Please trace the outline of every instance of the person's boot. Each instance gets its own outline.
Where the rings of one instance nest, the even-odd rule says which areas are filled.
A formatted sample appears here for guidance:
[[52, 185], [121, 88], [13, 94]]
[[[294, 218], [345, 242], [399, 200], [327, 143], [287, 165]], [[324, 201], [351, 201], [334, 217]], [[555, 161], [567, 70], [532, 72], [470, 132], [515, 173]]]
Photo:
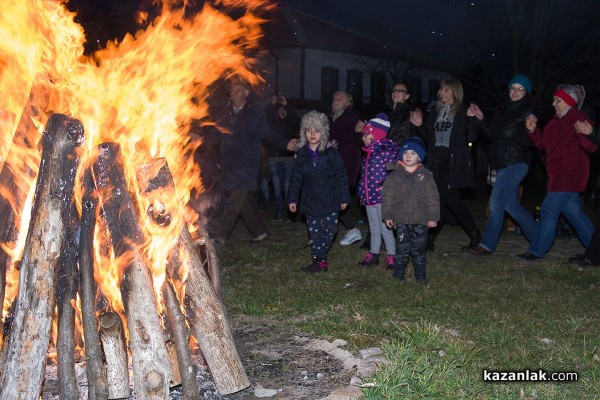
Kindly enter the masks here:
[[365, 256], [362, 261], [358, 262], [357, 265], [364, 266], [374, 266], [379, 264], [379, 254], [368, 252]]
[[461, 249], [465, 252], [469, 249], [473, 248], [477, 246], [481, 240], [481, 235], [480, 231], [477, 229], [469, 233], [470, 241], [469, 245]]
[[389, 270], [394, 270], [395, 268], [395, 256], [393, 255], [389, 255], [389, 253], [386, 257], [386, 271]]
[[393, 278], [400, 281], [404, 281], [405, 277], [405, 274], [406, 266], [395, 266], [394, 271]]
[[301, 268], [302, 271], [307, 273], [322, 272], [327, 272], [328, 268], [328, 264], [327, 261], [320, 261], [315, 257], [312, 258], [312, 263], [308, 265]]

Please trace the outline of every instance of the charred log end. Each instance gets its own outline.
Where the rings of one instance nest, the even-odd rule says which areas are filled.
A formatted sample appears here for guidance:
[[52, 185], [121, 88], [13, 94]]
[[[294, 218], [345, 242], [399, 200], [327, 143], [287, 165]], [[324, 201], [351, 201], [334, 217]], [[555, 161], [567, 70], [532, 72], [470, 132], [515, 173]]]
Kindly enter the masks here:
[[152, 393], [158, 393], [163, 390], [164, 382], [164, 378], [163, 374], [156, 370], [152, 370], [146, 375], [145, 380], [147, 390]]

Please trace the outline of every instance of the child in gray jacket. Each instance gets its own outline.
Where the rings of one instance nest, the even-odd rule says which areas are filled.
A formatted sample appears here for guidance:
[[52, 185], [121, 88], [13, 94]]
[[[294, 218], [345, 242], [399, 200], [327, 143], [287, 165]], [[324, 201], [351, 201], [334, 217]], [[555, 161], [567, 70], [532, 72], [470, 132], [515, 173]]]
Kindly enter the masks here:
[[397, 232], [397, 244], [393, 278], [403, 281], [410, 254], [412, 255], [413, 265], [416, 281], [420, 283], [427, 283], [426, 270], [426, 248], [428, 228], [435, 228], [440, 217], [440, 209], [439, 194], [431, 172], [421, 164], [426, 155], [424, 142], [419, 137], [411, 137], [406, 140], [401, 147], [400, 152], [402, 159], [398, 164], [388, 164], [392, 171], [385, 181], [383, 187], [382, 216], [387, 228], [395, 228]]

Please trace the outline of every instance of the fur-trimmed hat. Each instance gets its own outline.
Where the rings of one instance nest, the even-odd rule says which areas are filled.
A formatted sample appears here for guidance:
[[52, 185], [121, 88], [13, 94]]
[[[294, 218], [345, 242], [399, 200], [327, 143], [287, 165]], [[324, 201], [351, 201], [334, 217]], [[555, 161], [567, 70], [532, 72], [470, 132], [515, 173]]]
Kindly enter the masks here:
[[387, 114], [383, 113], [379, 113], [372, 119], [367, 122], [363, 127], [362, 132], [365, 134], [372, 134], [375, 141], [385, 138], [390, 128], [390, 124]]
[[402, 144], [400, 153], [401, 157], [403, 153], [407, 150], [411, 150], [415, 152], [419, 157], [420, 161], [423, 162], [426, 156], [425, 143], [418, 137], [414, 136], [406, 139]]

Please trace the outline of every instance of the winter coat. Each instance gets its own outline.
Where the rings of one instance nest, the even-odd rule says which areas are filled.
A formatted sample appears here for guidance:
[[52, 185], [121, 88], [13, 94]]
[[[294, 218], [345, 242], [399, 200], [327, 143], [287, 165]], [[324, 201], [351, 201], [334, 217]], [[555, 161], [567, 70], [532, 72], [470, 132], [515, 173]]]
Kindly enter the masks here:
[[241, 110], [236, 115], [231, 105], [221, 112], [218, 119], [218, 126], [224, 128], [220, 138], [220, 173], [224, 190], [243, 190], [252, 191], [257, 189], [257, 180], [259, 175], [260, 155], [260, 147], [263, 140], [268, 142], [282, 149], [286, 148], [289, 140], [276, 132], [270, 127], [266, 120], [264, 110], [254, 104], [248, 100]]
[[528, 131], [528, 135], [533, 144], [540, 149], [545, 149], [547, 157], [546, 169], [548, 176], [547, 191], [552, 192], [583, 192], [586, 188], [589, 176], [589, 161], [588, 154], [598, 150], [598, 146], [586, 135], [576, 132], [574, 126], [575, 122], [589, 119], [581, 112], [575, 108], [571, 108], [561, 117], [554, 116], [547, 124], [542, 131], [539, 126], [532, 132]]
[[[462, 109], [455, 115], [450, 137], [449, 154], [449, 182], [450, 188], [463, 188], [475, 186], [475, 177], [473, 163], [469, 143], [473, 143], [477, 138], [477, 118], [473, 117], [467, 117], [466, 110]], [[438, 112], [434, 110], [428, 117], [425, 128], [425, 140], [428, 144], [428, 150], [426, 158], [426, 165], [433, 173], [434, 178], [437, 180], [439, 175], [439, 164], [436, 157], [435, 144], [435, 123], [438, 116]]]
[[440, 207], [439, 194], [432, 173], [421, 164], [418, 167], [414, 172], [407, 172], [402, 162], [394, 165], [388, 164], [392, 171], [383, 184], [382, 220], [391, 220], [396, 224], [417, 224], [426, 225], [428, 221], [439, 221], [440, 217]]
[[410, 113], [409, 106], [405, 103], [397, 103], [396, 108], [388, 111], [387, 115], [391, 126], [387, 136], [387, 138], [393, 140], [400, 146], [408, 137], [417, 136], [417, 129], [410, 121]]
[[533, 113], [528, 97], [525, 97], [517, 101], [507, 101], [502, 103], [498, 108], [490, 121], [484, 123], [481, 131], [484, 137], [492, 141], [489, 151], [489, 164], [492, 169], [499, 169], [520, 163], [529, 163], [531, 160], [531, 152], [532, 144], [528, 137], [525, 126], [525, 118]]
[[385, 138], [378, 141], [373, 141], [370, 145], [363, 148], [364, 154], [362, 161], [361, 175], [358, 184], [358, 192], [360, 201], [362, 205], [372, 205], [381, 204], [382, 200], [381, 192], [384, 181], [389, 173], [386, 168], [386, 163], [397, 163], [399, 156], [399, 146], [392, 140]]
[[290, 185], [288, 191], [288, 203], [300, 204], [300, 212], [304, 214], [317, 217], [340, 211], [340, 204], [350, 202], [348, 182], [342, 159], [338, 151], [333, 147], [328, 147], [317, 155], [315, 164], [306, 146], [299, 149], [296, 153], [290, 179]]
[[360, 118], [360, 114], [352, 109], [351, 107], [347, 107], [341, 115], [334, 120], [330, 117], [330, 132], [329, 141], [337, 141], [337, 148], [342, 158], [347, 174], [348, 183], [352, 187], [356, 185], [360, 169], [361, 161], [362, 133], [355, 131], [355, 127]]

